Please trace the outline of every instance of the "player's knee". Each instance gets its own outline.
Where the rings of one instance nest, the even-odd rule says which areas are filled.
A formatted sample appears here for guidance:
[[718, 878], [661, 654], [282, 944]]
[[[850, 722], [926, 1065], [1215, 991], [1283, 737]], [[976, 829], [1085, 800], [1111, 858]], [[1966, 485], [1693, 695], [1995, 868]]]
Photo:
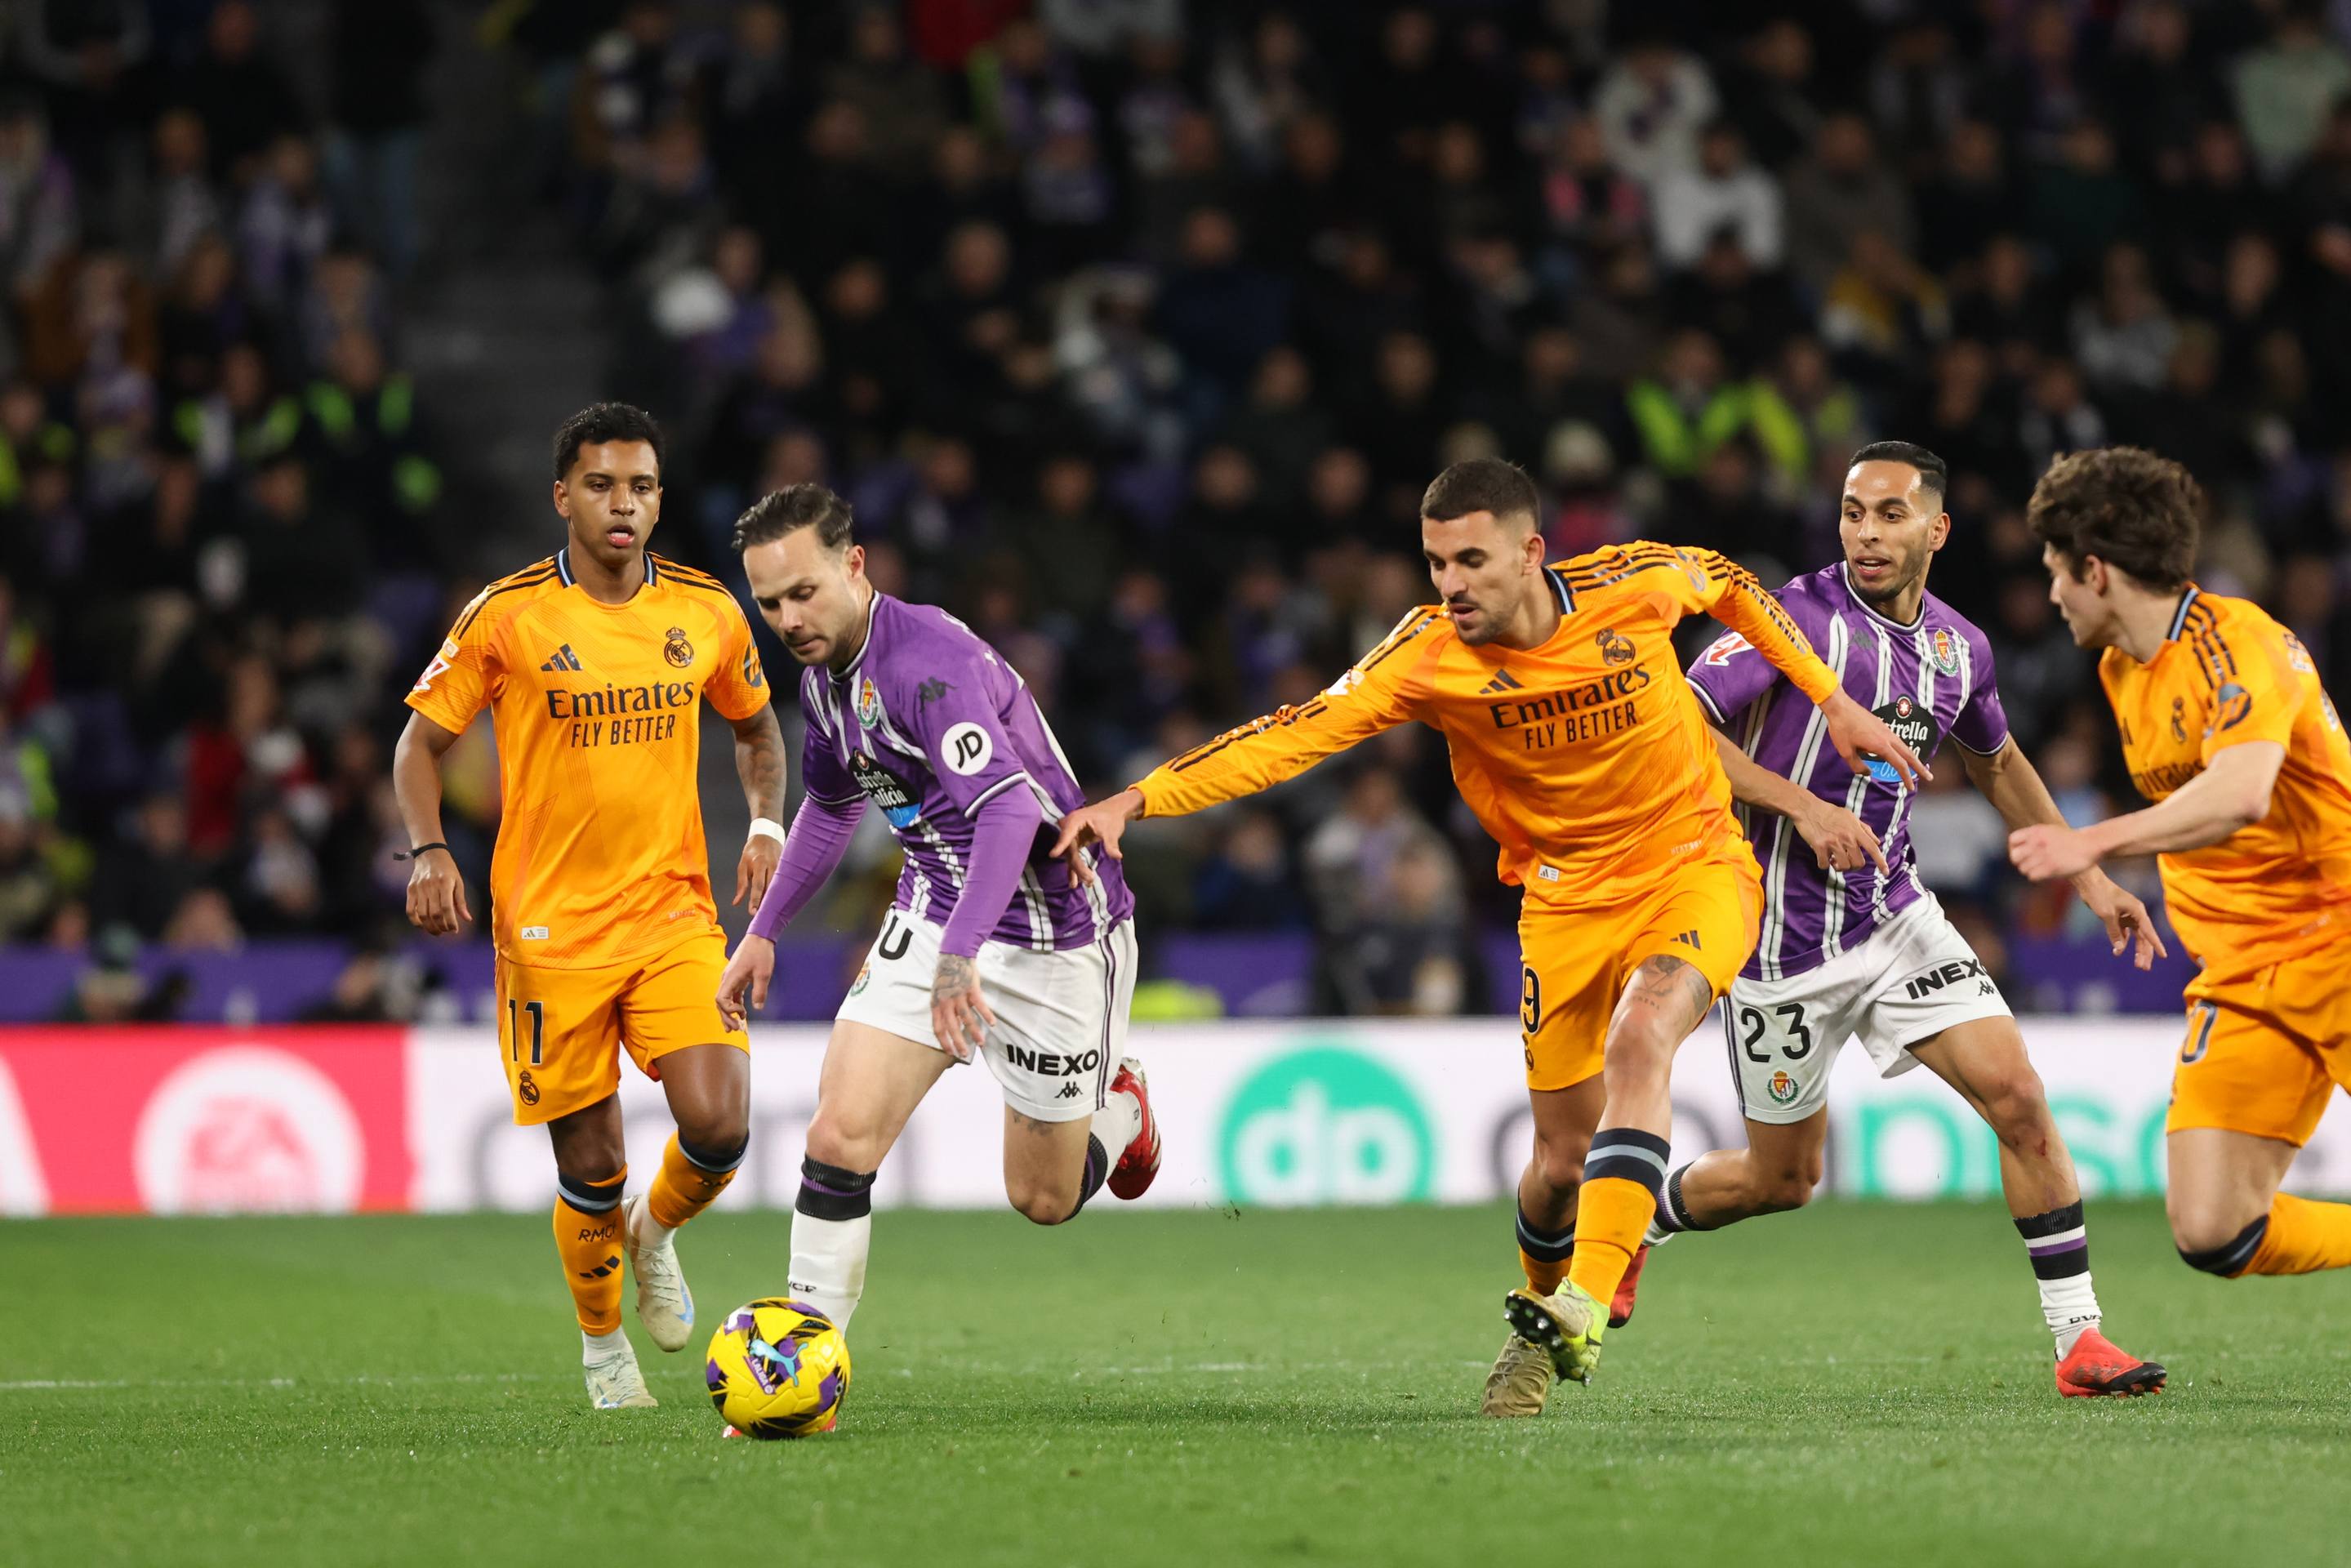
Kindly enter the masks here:
[[1581, 1187], [1583, 1166], [1592, 1141], [1588, 1137], [1538, 1140], [1531, 1161], [1536, 1180], [1558, 1197], [1571, 1197]]
[[2258, 1247], [2266, 1213], [2245, 1214], [2239, 1206], [2175, 1194], [2167, 1200], [2168, 1215], [2175, 1245], [2183, 1261], [2192, 1268], [2224, 1277], [2236, 1277]]
[[821, 1103], [810, 1125], [805, 1143], [808, 1157], [844, 1169], [872, 1171], [877, 1168], [883, 1150], [880, 1127], [853, 1115], [838, 1113]]
[[2020, 1062], [1977, 1085], [1987, 1122], [2000, 1139], [2012, 1147], [2023, 1147], [2034, 1140], [2048, 1138], [2049, 1111], [2042, 1081], [2028, 1063]]
[[679, 1139], [689, 1154], [707, 1164], [714, 1159], [728, 1161], [738, 1158], [748, 1143], [749, 1132], [747, 1106], [700, 1107], [695, 1113], [677, 1117]]
[[1075, 1189], [1052, 1183], [1008, 1178], [1006, 1194], [1013, 1208], [1033, 1223], [1043, 1226], [1060, 1225], [1073, 1218], [1078, 1210]]

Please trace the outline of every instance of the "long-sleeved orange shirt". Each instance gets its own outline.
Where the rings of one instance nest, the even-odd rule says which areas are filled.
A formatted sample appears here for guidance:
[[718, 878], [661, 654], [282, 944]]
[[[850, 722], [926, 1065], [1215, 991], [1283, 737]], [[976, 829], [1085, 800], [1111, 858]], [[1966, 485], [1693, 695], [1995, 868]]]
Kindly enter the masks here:
[[1638, 542], [1579, 557], [1546, 570], [1562, 616], [1552, 637], [1533, 650], [1463, 643], [1439, 606], [1421, 607], [1315, 700], [1260, 717], [1162, 766], [1138, 783], [1146, 816], [1181, 815], [1268, 788], [1382, 730], [1416, 719], [1446, 735], [1457, 789], [1499, 847], [1498, 875], [1544, 903], [1573, 907], [1615, 904], [1646, 892], [1661, 871], [1740, 841], [1729, 789], [1707, 723], [1686, 682], [1670, 637], [1683, 617], [1708, 611], [1748, 640], [1815, 703], [1837, 689], [1837, 681], [1778, 602], [1746, 571], [1715, 552]]

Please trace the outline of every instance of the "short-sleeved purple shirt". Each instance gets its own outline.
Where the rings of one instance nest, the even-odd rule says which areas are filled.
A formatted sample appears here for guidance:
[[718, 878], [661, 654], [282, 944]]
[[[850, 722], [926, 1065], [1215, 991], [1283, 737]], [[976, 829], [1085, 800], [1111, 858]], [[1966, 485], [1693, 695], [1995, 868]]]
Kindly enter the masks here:
[[[1758, 763], [1852, 810], [1877, 834], [1891, 873], [1824, 871], [1785, 818], [1740, 810], [1762, 866], [1767, 900], [1761, 936], [1742, 973], [1749, 979], [1774, 980], [1802, 974], [1866, 939], [1878, 925], [1923, 896], [1907, 833], [1911, 796], [1883, 764], [1856, 778], [1829, 742], [1821, 716], [1743, 638], [1732, 633], [1714, 643], [1689, 666], [1688, 678], [1710, 716]], [[1946, 736], [1970, 751], [1989, 756], [2005, 746], [2010, 729], [1997, 693], [1991, 644], [1977, 628], [1930, 592], [1916, 622], [1906, 626], [1879, 613], [1851, 592], [1841, 563], [1788, 582], [1777, 595], [1848, 693], [1887, 722], [1922, 758], [1930, 758]]]

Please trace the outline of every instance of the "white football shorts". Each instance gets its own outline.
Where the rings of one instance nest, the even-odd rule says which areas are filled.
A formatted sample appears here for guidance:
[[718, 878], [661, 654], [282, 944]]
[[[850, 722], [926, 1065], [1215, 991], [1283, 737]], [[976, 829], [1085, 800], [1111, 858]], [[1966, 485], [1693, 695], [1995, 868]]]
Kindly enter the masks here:
[[1735, 979], [1724, 1014], [1731, 1065], [1745, 1117], [1761, 1123], [1792, 1125], [1824, 1107], [1831, 1067], [1847, 1040], [1857, 1036], [1883, 1077], [1890, 1078], [1920, 1065], [1908, 1048], [1959, 1023], [2012, 1013], [1970, 946], [1929, 894], [1874, 931], [1864, 942], [1807, 972], [1777, 981]]
[[[983, 1043], [982, 1055], [1009, 1106], [1040, 1122], [1084, 1119], [1103, 1104], [1125, 1045], [1137, 964], [1132, 920], [1121, 922], [1087, 947], [1041, 952], [988, 940], [975, 960], [981, 990], [997, 1020]], [[893, 907], [837, 1015], [939, 1050], [931, 1020], [932, 985], [944, 934], [942, 926]]]

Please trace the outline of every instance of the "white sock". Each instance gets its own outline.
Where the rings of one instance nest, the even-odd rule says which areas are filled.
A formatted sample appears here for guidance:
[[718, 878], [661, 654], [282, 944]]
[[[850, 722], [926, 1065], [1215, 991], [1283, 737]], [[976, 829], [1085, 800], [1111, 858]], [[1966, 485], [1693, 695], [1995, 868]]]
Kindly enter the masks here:
[[871, 1213], [846, 1219], [827, 1219], [796, 1210], [792, 1218], [788, 1281], [789, 1296], [816, 1308], [845, 1332], [862, 1294], [867, 1270], [872, 1226]]
[[2059, 1359], [2069, 1354], [2083, 1332], [2098, 1325], [2101, 1316], [2090, 1273], [2086, 1270], [2074, 1275], [2037, 1281], [2045, 1320], [2053, 1335]]
[[1091, 1134], [1100, 1142], [1113, 1164], [1140, 1133], [1142, 1123], [1142, 1107], [1139, 1099], [1131, 1091], [1120, 1090], [1110, 1092], [1103, 1107], [1094, 1113], [1090, 1124]]
[[601, 1336], [582, 1331], [583, 1351], [583, 1364], [591, 1365], [631, 1355], [632, 1351], [622, 1329], [618, 1328]]

